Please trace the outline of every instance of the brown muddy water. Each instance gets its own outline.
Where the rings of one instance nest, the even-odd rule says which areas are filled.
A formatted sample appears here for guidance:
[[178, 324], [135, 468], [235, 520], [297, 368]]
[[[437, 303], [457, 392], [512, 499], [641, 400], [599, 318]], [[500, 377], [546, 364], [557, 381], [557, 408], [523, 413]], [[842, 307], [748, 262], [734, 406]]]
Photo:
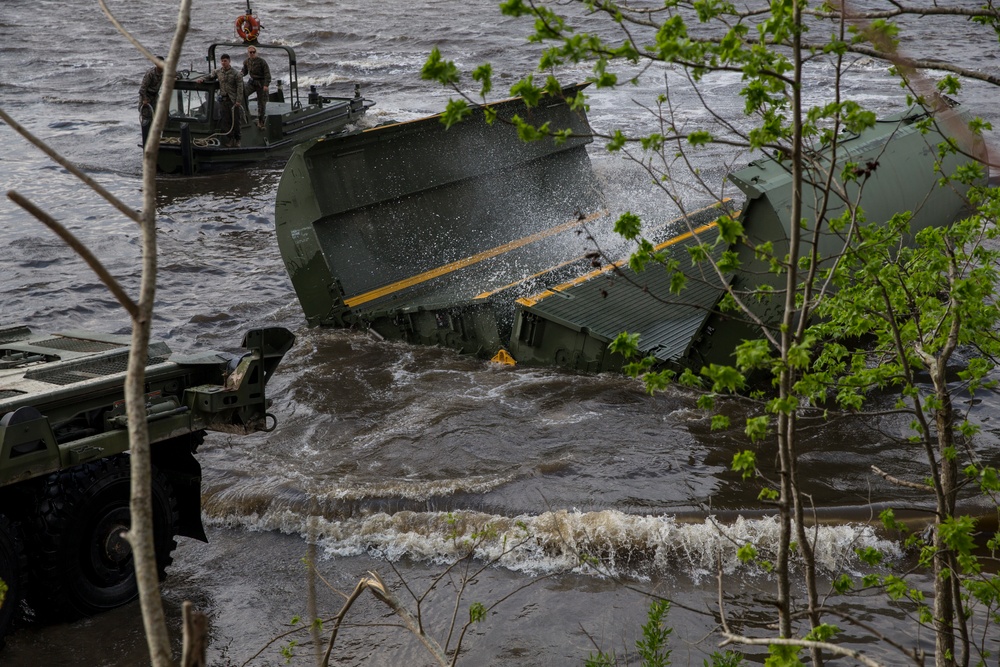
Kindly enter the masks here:
[[[751, 537], [772, 545], [776, 525], [758, 512], [757, 488], [728, 471], [733, 453], [748, 445], [739, 429], [715, 434], [691, 397], [675, 390], [650, 398], [637, 383], [616, 375], [583, 375], [548, 369], [507, 368], [444, 351], [377, 341], [360, 332], [307, 330], [274, 241], [273, 204], [281, 163], [215, 175], [158, 181], [160, 276], [154, 334], [177, 352], [236, 348], [245, 329], [263, 325], [286, 325], [299, 339], [268, 387], [279, 423], [275, 432], [242, 438], [211, 434], [200, 453], [209, 544], [181, 539], [162, 592], [176, 638], [182, 601], [191, 600], [211, 617], [211, 664], [242, 665], [263, 648], [254, 665], [284, 664], [277, 646], [263, 647], [307, 611], [306, 543], [315, 543], [317, 568], [328, 584], [317, 586], [319, 614], [331, 618], [360, 577], [377, 570], [401, 597], [400, 575], [418, 595], [463, 551], [454, 527], [492, 525], [498, 536], [483, 543], [471, 567], [497, 562], [476, 575], [460, 607], [504, 599], [465, 637], [463, 665], [579, 665], [598, 646], [621, 653], [633, 647], [650, 591], [673, 600], [674, 665], [698, 665], [715, 648], [720, 568], [726, 609], [740, 629], [765, 618], [769, 576], [738, 564], [734, 547]], [[348, 95], [357, 81], [376, 103], [369, 122], [419, 117], [442, 109], [447, 93], [419, 80], [419, 69], [435, 44], [464, 68], [492, 59], [498, 80], [519, 75], [532, 65], [524, 38], [531, 25], [501, 17], [493, 2], [294, 2], [279, 0], [255, 7], [266, 27], [264, 38], [295, 47], [302, 81]], [[141, 202], [136, 91], [145, 67], [90, 3], [43, 0], [5, 0], [0, 105], [129, 203]], [[871, 464], [903, 477], [922, 477], [922, 457], [898, 444], [905, 424], [888, 421], [818, 423], [806, 433], [800, 470], [830, 521], [819, 529], [824, 577], [861, 570], [852, 548], [874, 544], [903, 559], [899, 547], [866, 525], [869, 502], [918, 503], [871, 474]], [[0, 317], [4, 326], [26, 324], [39, 331], [82, 328], [122, 334], [127, 318], [78, 258], [7, 199], [0, 204]], [[129, 288], [137, 286], [138, 236], [133, 227], [7, 128], [0, 125], [0, 181], [37, 202], [81, 237]], [[147, 665], [138, 606], [131, 606], [60, 626], [18, 627], [0, 656], [2, 666]], [[371, 596], [358, 602], [333, 652], [338, 665], [424, 665], [431, 660]], [[649, 187], [641, 171], [593, 146], [592, 161], [614, 211], [632, 210], [659, 224], [678, 213]], [[639, 87], [618, 93], [594, 92], [590, 120], [598, 130], [651, 122], [635, 101], [650, 104], [674, 71], [649, 72]], [[923, 57], [956, 57], [965, 64], [997, 70], [995, 39], [969, 40], [966, 26], [953, 35], [940, 27], [918, 34]], [[197, 1], [184, 59], [199, 63], [210, 40], [227, 39], [241, 3]], [[877, 63], [860, 60], [846, 89], [854, 98], [889, 113], [904, 103]], [[163, 4], [111, 2], [111, 7], [153, 50], [165, 50]], [[985, 428], [977, 447], [984, 460], [998, 462], [998, 395], [984, 389], [969, 406], [971, 418]], [[905, 610], [865, 597], [842, 601], [847, 611], [889, 633], [910, 629]], [[423, 606], [427, 626], [443, 640], [453, 612], [458, 573], [443, 578]], [[742, 106], [738, 76], [717, 76], [704, 87], [711, 107], [736, 119]], [[717, 148], [700, 156], [703, 179], [720, 182], [728, 166], [751, 159]], [[970, 84], [961, 98], [997, 125], [995, 92]], [[580, 565], [575, 555], [581, 547], [603, 556], [600, 568]], [[70, 12], [81, 38], [62, 39]], [[300, 646], [292, 664], [310, 664], [309, 648]], [[688, 99], [692, 122], [707, 113]], [[828, 83], [816, 72], [813, 90]], [[743, 409], [728, 407], [737, 424]]]

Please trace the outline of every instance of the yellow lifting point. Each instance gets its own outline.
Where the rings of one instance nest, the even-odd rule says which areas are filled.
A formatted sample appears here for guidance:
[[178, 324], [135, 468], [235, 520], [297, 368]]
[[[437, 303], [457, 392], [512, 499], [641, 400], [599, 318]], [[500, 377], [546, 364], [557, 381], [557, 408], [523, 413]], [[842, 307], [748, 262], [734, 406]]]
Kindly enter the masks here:
[[500, 349], [497, 353], [491, 360], [492, 362], [512, 366], [516, 365], [515, 359], [504, 349]]

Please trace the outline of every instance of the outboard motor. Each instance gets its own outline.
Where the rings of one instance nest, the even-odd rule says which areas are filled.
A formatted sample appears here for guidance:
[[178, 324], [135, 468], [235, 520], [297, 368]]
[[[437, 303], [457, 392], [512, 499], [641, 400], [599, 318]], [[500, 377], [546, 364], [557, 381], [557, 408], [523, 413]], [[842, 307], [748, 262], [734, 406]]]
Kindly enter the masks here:
[[320, 101], [320, 97], [318, 93], [315, 85], [310, 85], [310, 91], [308, 97], [308, 103], [312, 105], [313, 104], [318, 104]]

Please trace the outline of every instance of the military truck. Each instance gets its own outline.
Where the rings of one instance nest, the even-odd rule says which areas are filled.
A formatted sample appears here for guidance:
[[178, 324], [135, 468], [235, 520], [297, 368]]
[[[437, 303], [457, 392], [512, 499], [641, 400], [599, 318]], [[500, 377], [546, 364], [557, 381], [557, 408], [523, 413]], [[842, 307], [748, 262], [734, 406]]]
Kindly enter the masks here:
[[[130, 345], [130, 337], [77, 331], [46, 335], [22, 326], [0, 329], [0, 576], [6, 588], [0, 608], [0, 640], [26, 600], [38, 617], [56, 620], [82, 616], [117, 607], [138, 597], [131, 550], [121, 534], [129, 527], [130, 460], [123, 388]], [[207, 541], [201, 520], [201, 468], [194, 455], [207, 430], [241, 434], [274, 428], [276, 420], [269, 412], [265, 386], [295, 338], [286, 328], [249, 330], [238, 353], [204, 352], [191, 356], [174, 355], [163, 342], [150, 343], [145, 377], [146, 405], [152, 456], [151, 484], [157, 566], [162, 580], [178, 535]]]

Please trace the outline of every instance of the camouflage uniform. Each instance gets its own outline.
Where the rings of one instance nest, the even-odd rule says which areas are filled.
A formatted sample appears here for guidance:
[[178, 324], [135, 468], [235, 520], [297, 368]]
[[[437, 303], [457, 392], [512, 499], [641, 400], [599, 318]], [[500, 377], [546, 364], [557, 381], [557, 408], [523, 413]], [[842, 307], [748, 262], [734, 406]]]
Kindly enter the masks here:
[[227, 70], [220, 67], [203, 79], [207, 81], [218, 80], [220, 88], [222, 119], [222, 126], [226, 135], [230, 137], [230, 141], [238, 144], [241, 138], [242, 106], [244, 95], [242, 77], [236, 69], [231, 67]]
[[258, 124], [263, 125], [266, 119], [266, 113], [267, 93], [263, 90], [270, 85], [271, 79], [269, 67], [264, 59], [259, 56], [252, 58], [248, 58], [243, 62], [242, 74], [251, 76], [249, 85], [245, 86], [246, 104], [248, 109], [250, 93], [256, 93], [258, 116]]
[[143, 128], [144, 144], [145, 142], [145, 136], [152, 119], [155, 107], [163, 79], [163, 71], [155, 67], [151, 67], [145, 74], [142, 80], [139, 90], [139, 96], [140, 98], [138, 107], [140, 114], [140, 120]]

